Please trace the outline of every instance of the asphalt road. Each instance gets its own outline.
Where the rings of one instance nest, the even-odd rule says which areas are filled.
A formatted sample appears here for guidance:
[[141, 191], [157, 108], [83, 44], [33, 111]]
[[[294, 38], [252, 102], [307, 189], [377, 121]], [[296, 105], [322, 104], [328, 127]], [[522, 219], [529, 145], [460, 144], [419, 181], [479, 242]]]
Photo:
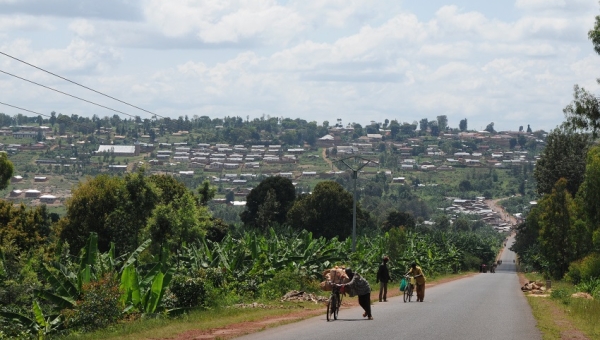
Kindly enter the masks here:
[[[420, 339], [467, 340], [471, 339], [500, 340], [516, 339], [536, 340], [542, 338], [525, 297], [521, 291], [514, 264], [515, 254], [505, 248], [501, 258], [504, 263], [496, 268], [496, 273], [480, 273], [474, 276], [434, 286], [426, 289], [424, 303], [413, 302], [404, 303], [401, 297], [390, 298], [387, 303], [373, 303], [372, 310], [374, 320], [370, 321], [362, 317], [363, 310], [359, 307], [340, 310], [338, 321], [326, 322], [325, 314], [299, 322], [278, 327], [245, 336], [237, 339], [279, 340], [284, 339], [345, 339]], [[512, 243], [512, 239], [508, 240], [507, 247]], [[395, 283], [393, 289], [398, 289]]]

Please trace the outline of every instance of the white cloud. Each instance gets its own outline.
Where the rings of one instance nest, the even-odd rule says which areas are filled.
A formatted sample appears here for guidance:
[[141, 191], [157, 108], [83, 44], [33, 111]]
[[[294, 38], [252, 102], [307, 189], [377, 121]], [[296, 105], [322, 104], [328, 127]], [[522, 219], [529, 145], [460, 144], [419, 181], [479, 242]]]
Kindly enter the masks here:
[[46, 0], [0, 0], [0, 13], [9, 14], [24, 14], [35, 15], [45, 17], [77, 17], [102, 18], [112, 20], [139, 20], [140, 16], [139, 1], [135, 0], [104, 0], [100, 1], [94, 0], [54, 0], [50, 1]]
[[207, 1], [184, 1], [180, 2], [156, 0], [148, 0], [144, 10], [148, 24], [158, 27], [159, 31], [169, 37], [178, 37], [190, 34], [197, 36], [202, 41], [208, 43], [237, 42], [246, 39], [257, 37], [263, 37], [268, 41], [286, 41], [292, 38], [294, 34], [304, 29], [304, 19], [291, 8], [278, 5], [277, 1], [265, 0]]
[[[206, 114], [210, 116], [266, 114], [321, 121], [343, 115], [345, 121], [364, 123], [369, 120], [395, 119], [408, 121], [448, 114], [451, 126], [457, 126], [460, 119], [468, 118], [470, 127], [484, 126], [495, 119], [497, 130], [531, 123], [533, 128], [552, 128], [560, 122], [563, 107], [570, 101], [573, 84], [580, 83], [595, 91], [595, 78], [600, 76], [600, 64], [586, 36], [596, 14], [570, 10], [561, 11], [562, 2], [550, 0], [551, 10], [534, 10], [542, 2], [516, 1], [516, 20], [493, 19], [468, 7], [439, 6], [426, 22], [414, 13], [403, 11], [398, 2], [357, 0], [292, 0], [287, 2], [271, 0], [189, 0], [175, 1], [143, 0], [138, 7], [144, 9], [139, 20], [116, 20], [95, 16], [83, 16], [72, 19], [50, 19], [46, 16], [30, 16], [62, 29], [60, 42], [42, 42], [26, 34], [26, 25], [0, 22], [10, 28], [0, 38], [0, 49], [52, 70], [82, 79], [92, 87], [97, 86], [133, 103], [139, 103], [162, 115]], [[86, 105], [64, 102], [75, 111], [85, 111]], [[583, 2], [576, 0], [575, 5], [584, 8]], [[0, 66], [5, 66], [7, 61], [0, 59]], [[47, 99], [37, 93], [42, 103]]]
[[0, 18], [0, 32], [4, 32], [22, 30], [28, 31], [39, 30], [51, 30], [55, 28], [50, 24], [48, 20], [41, 19], [33, 16], [23, 15], [2, 15]]
[[96, 32], [95, 26], [94, 25], [91, 21], [84, 19], [78, 19], [74, 21], [69, 25], [69, 29], [76, 33], [78, 36], [82, 37], [86, 37], [93, 36]]
[[[88, 72], [105, 72], [114, 64], [119, 61], [119, 53], [113, 48], [102, 47], [85, 41], [81, 39], [74, 39], [69, 45], [62, 49], [48, 49], [39, 51], [35, 51], [31, 46], [31, 41], [23, 40], [17, 40], [0, 47], [4, 52], [42, 68], [46, 68], [55, 72], [75, 73]], [[9, 59], [4, 59], [5, 63], [10, 63], [15, 66], [23, 67], [23, 65]]]
[[466, 41], [463, 41], [455, 43], [443, 43], [425, 44], [419, 49], [418, 54], [423, 57], [431, 57], [444, 58], [460, 59], [468, 57], [471, 55], [473, 48], [473, 43]]
[[515, 5], [516, 8], [523, 10], [542, 12], [555, 10], [568, 11], [575, 11], [584, 12], [598, 9], [597, 3], [595, 1], [581, 0], [516, 0]]

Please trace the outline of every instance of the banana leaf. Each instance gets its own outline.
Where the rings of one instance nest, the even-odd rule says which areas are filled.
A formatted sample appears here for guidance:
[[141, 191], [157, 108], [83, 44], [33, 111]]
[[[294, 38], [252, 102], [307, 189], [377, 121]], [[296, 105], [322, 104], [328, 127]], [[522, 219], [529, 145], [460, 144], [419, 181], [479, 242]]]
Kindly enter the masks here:
[[142, 253], [151, 243], [151, 239], [148, 239], [142, 243], [135, 251], [131, 253], [129, 257], [123, 265], [123, 269], [133, 264], [137, 259], [140, 253]]
[[153, 281], [152, 286], [149, 292], [149, 296], [145, 299], [144, 306], [144, 312], [151, 314], [155, 312], [158, 306], [163, 288], [164, 273], [160, 272], [155, 275]]
[[[60, 280], [56, 277], [43, 265], [41, 268], [41, 273], [44, 278], [49, 282], [52, 287], [57, 293], [57, 295], [65, 297], [70, 299], [75, 300], [79, 297], [79, 291], [75, 285], [66, 277], [62, 280]], [[60, 272], [64, 277], [64, 273]]]
[[141, 302], [141, 296], [139, 282], [137, 272], [135, 268], [131, 264], [123, 269], [121, 276], [121, 281], [120, 288], [123, 293], [121, 299], [124, 304], [131, 304], [135, 306], [139, 306]]
[[67, 296], [61, 296], [47, 291], [39, 290], [35, 291], [37, 297], [44, 299], [51, 302], [56, 305], [61, 309], [72, 308], [75, 306], [76, 302], [77, 301]]
[[33, 300], [33, 311], [37, 325], [42, 326], [40, 327], [46, 328], [47, 325], [46, 320], [42, 311], [37, 301]]

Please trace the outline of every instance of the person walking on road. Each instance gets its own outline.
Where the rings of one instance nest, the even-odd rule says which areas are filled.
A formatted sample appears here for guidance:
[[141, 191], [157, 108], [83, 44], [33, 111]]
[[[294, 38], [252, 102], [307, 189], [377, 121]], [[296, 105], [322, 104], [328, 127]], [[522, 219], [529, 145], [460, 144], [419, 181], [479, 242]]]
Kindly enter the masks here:
[[417, 262], [413, 262], [411, 265], [411, 269], [408, 271], [407, 275], [411, 275], [415, 278], [416, 282], [416, 286], [417, 300], [419, 302], [423, 302], [424, 298], [425, 290], [425, 285], [426, 279], [421, 268], [415, 263]]
[[390, 280], [389, 269], [388, 271], [387, 263], [389, 260], [389, 256], [384, 256], [382, 262], [379, 267], [377, 274], [377, 283], [380, 283], [379, 298], [379, 302], [387, 302], [387, 287]]
[[351, 288], [350, 289], [350, 296], [358, 295], [358, 301], [360, 305], [364, 310], [363, 317], [368, 317], [369, 320], [373, 320], [371, 312], [370, 297], [371, 289], [369, 283], [361, 276], [357, 273], [353, 273], [353, 271], [349, 268], [345, 269], [346, 274], [350, 280], [349, 283], [337, 285]]

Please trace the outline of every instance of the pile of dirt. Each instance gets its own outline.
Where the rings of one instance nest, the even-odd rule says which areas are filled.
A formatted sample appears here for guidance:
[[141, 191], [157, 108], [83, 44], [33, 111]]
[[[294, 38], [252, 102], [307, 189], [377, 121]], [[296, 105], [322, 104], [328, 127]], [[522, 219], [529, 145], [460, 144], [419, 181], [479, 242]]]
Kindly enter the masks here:
[[592, 300], [594, 299], [593, 296], [587, 293], [583, 292], [578, 292], [573, 294], [572, 293], [571, 297], [576, 298], [582, 298], [590, 300]]
[[315, 303], [319, 303], [328, 302], [328, 297], [318, 296], [314, 294], [301, 291], [292, 290], [284, 295], [281, 299], [282, 302], [287, 301], [302, 302], [306, 301], [310, 301]]

